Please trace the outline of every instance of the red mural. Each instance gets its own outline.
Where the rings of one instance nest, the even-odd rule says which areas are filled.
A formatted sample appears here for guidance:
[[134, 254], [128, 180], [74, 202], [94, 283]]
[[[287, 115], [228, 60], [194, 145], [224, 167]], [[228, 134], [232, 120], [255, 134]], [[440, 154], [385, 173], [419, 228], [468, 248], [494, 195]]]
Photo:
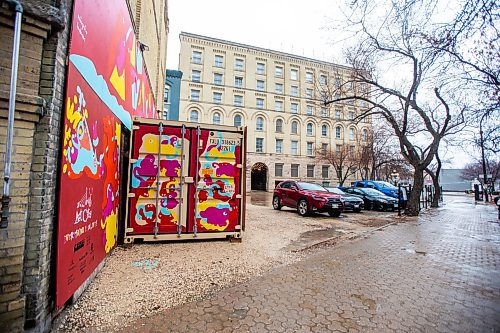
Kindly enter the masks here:
[[120, 143], [122, 126], [131, 129], [132, 116], [155, 118], [157, 116], [140, 49], [133, 30], [126, 2], [122, 0], [75, 0], [69, 58], [61, 163], [56, 278], [56, 307], [61, 307], [85, 281], [107, 254], [116, 246], [118, 224], [120, 172]]

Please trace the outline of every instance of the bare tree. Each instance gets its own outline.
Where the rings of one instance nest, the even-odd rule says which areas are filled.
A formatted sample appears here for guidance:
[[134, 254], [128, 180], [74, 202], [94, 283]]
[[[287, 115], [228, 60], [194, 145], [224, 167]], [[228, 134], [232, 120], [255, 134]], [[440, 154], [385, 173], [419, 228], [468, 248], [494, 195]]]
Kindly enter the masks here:
[[354, 176], [359, 169], [360, 164], [363, 164], [362, 159], [367, 158], [364, 155], [364, 147], [357, 142], [353, 142], [347, 143], [347, 142], [341, 145], [336, 145], [334, 149], [325, 150], [321, 149], [317, 150], [316, 155], [316, 159], [320, 162], [327, 163], [333, 166], [335, 174], [340, 186], [344, 186], [344, 183], [349, 177]]

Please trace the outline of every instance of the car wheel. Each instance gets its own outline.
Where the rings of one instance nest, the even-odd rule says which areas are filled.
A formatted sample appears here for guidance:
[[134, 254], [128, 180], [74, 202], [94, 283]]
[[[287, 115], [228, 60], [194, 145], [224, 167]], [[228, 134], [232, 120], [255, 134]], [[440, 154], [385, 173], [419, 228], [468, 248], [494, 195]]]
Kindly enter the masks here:
[[273, 203], [272, 201], [273, 207], [276, 210], [280, 210], [282, 207], [280, 200], [278, 196], [274, 196], [273, 199]]
[[340, 211], [330, 211], [328, 212], [329, 216], [334, 217], [340, 217], [341, 213]]
[[298, 214], [302, 216], [306, 216], [309, 212], [308, 205], [307, 201], [304, 199], [302, 199], [298, 202], [297, 209]]

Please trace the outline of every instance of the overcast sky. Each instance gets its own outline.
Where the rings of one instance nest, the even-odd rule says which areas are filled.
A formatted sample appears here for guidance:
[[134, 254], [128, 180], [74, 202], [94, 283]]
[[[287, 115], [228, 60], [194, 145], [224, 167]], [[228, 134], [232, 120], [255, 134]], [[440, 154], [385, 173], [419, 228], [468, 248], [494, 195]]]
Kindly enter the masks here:
[[[178, 69], [179, 50], [180, 48], [179, 35], [182, 31], [270, 49], [342, 64], [342, 46], [341, 39], [347, 36], [340, 36], [330, 29], [339, 24], [343, 16], [339, 7], [340, 0], [255, 0], [251, 1], [233, 0], [168, 0], [168, 13], [170, 21], [167, 54], [167, 69]], [[460, 149], [450, 149], [445, 158], [450, 158], [451, 162], [446, 167], [462, 167], [470, 161], [470, 155], [466, 154]]]

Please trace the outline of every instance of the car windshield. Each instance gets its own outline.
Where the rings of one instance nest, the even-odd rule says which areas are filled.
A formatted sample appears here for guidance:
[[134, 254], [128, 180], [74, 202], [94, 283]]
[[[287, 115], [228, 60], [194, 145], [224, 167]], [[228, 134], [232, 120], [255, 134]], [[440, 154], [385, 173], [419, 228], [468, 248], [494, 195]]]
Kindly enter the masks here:
[[367, 194], [367, 195], [378, 196], [383, 196], [385, 195], [377, 190], [369, 188], [361, 188], [360, 190]]
[[299, 182], [298, 185], [304, 190], [322, 191], [327, 191], [323, 186], [315, 184], [302, 182]]
[[379, 184], [381, 188], [396, 188], [395, 186], [387, 182], [383, 181], [378, 181], [377, 184]]
[[340, 195], [347, 194], [341, 190], [337, 188], [333, 188], [329, 187], [331, 188], [327, 188], [328, 191], [333, 193], [340, 194]]

